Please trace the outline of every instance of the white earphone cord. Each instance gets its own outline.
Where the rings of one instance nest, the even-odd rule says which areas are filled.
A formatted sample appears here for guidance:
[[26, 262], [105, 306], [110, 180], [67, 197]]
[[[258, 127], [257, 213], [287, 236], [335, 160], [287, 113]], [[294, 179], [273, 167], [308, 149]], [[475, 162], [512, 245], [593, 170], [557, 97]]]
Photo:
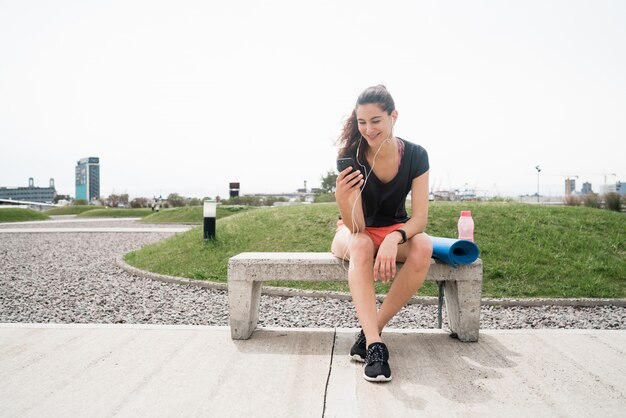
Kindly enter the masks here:
[[[384, 144], [392, 139], [392, 137], [388, 138], [382, 142], [375, 154], [372, 161], [372, 165], [368, 173], [367, 169], [359, 160], [359, 156], [360, 146], [363, 138], [362, 135], [357, 148], [356, 157], [356, 161], [363, 169], [365, 173], [365, 181], [358, 194], [357, 198], [356, 198], [351, 210], [352, 230], [356, 230], [357, 225], [355, 218], [355, 211], [356, 205], [359, 201], [366, 185], [375, 165], [376, 158], [381, 149]], [[343, 261], [346, 261], [346, 257], [353, 240], [356, 233], [350, 233], [350, 239], [342, 257]], [[345, 263], [341, 263], [345, 271], [349, 271], [346, 268]]]

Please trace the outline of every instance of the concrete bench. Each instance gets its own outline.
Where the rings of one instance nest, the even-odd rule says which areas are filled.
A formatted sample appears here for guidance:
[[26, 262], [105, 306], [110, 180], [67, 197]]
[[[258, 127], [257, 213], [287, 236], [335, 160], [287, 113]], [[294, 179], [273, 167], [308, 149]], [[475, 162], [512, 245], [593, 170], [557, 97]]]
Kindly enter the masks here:
[[[291, 253], [249, 252], [237, 255], [229, 259], [228, 270], [228, 290], [230, 317], [231, 337], [236, 340], [249, 338], [257, 325], [261, 292], [261, 282], [287, 280], [296, 281], [348, 281], [347, 264], [330, 253]], [[482, 262], [479, 258], [473, 264], [462, 266], [456, 269], [446, 264], [433, 260], [427, 280], [442, 283], [444, 292], [450, 330], [458, 336], [459, 340], [467, 342], [478, 341], [482, 284]], [[398, 263], [397, 268], [401, 268], [402, 264]]]

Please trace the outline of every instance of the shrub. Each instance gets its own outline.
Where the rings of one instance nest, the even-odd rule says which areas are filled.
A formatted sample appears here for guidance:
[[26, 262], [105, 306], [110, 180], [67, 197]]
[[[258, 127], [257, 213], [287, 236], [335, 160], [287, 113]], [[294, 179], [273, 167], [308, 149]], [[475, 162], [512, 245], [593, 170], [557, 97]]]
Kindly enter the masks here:
[[284, 202], [289, 201], [284, 197], [260, 196], [238, 196], [226, 200], [222, 200], [222, 203], [226, 205], [233, 205], [256, 206], [272, 206], [276, 202]]
[[584, 206], [592, 208], [599, 208], [600, 206], [600, 202], [598, 194], [594, 193], [589, 193], [583, 197], [583, 202]]
[[147, 198], [141, 197], [135, 197], [130, 203], [131, 208], [146, 208], [150, 207], [150, 204]]
[[564, 200], [566, 205], [571, 206], [580, 206], [581, 202], [581, 198], [578, 196], [571, 194], [570, 195], [566, 195]]
[[317, 203], [335, 202], [336, 201], [334, 193], [322, 193], [320, 194], [315, 196], [315, 198], [314, 202]]
[[183, 207], [187, 205], [186, 199], [182, 196], [176, 193], [170, 193], [167, 198], [167, 202], [170, 208], [171, 207]]
[[609, 192], [604, 195], [604, 198], [605, 208], [611, 210], [619, 212], [621, 211], [621, 196], [617, 193], [613, 192]]
[[487, 199], [488, 202], [499, 202], [510, 203], [514, 201], [511, 197], [502, 196], [498, 195], [499, 196], [494, 196]]
[[191, 198], [188, 202], [188, 206], [201, 206], [203, 205], [203, 201], [201, 199], [197, 198]]

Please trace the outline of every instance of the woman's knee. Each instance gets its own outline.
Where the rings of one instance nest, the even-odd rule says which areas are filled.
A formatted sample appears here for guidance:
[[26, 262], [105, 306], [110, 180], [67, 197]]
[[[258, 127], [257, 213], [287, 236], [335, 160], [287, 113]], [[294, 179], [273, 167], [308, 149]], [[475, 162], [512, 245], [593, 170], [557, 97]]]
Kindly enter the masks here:
[[371, 239], [367, 234], [361, 233], [351, 234], [347, 229], [337, 233], [331, 245], [331, 251], [336, 257], [361, 262], [373, 261], [373, 257], [375, 249], [374, 245]]
[[407, 259], [407, 263], [413, 264], [418, 269], [426, 268], [430, 266], [433, 251], [432, 242], [426, 234], [422, 233], [417, 235], [410, 240], [411, 245]]
[[363, 233], [358, 233], [354, 235], [349, 247], [350, 261], [348, 279], [351, 291], [355, 285], [358, 287], [368, 282], [373, 282], [373, 266], [375, 250], [375, 247], [370, 237]]
[[350, 259], [355, 261], [366, 262], [373, 262], [375, 247], [371, 239], [367, 234], [362, 233], [358, 233], [353, 235], [352, 239], [349, 244], [349, 249]]
[[347, 259], [348, 257], [348, 245], [350, 238], [350, 233], [348, 229], [344, 226], [338, 229], [333, 240], [331, 244], [331, 251], [333, 255], [340, 258]]

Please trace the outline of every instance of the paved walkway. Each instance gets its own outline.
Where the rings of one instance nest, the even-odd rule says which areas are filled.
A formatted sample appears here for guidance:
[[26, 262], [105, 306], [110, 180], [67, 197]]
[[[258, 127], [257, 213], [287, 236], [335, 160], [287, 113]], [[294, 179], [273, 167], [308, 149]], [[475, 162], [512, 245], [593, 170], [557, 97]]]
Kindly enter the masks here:
[[[5, 233], [118, 233], [151, 233], [155, 232], [176, 233], [184, 232], [196, 226], [197, 225], [163, 224], [142, 224], [135, 222], [142, 218], [78, 218], [74, 216], [67, 216], [49, 220], [6, 223], [0, 223], [0, 234]], [[99, 225], [95, 227], [89, 225], [95, 223]], [[122, 224], [125, 226], [116, 226], [116, 224]]]
[[95, 217], [93, 218], [79, 218], [75, 215], [59, 215], [52, 218], [53, 219], [31, 221], [13, 222], [0, 223], [0, 228], [10, 228], [13, 226], [39, 226], [44, 227], [53, 224], [78, 224], [101, 223], [125, 223], [138, 221], [143, 218], [132, 217], [112, 218], [114, 217], [104, 218]]
[[248, 341], [232, 341], [228, 327], [185, 326], [0, 324], [0, 416], [54, 416], [135, 417], [139, 416], [365, 417], [449, 416], [454, 417], [526, 417], [530, 416], [623, 417], [626, 405], [626, 331], [546, 330], [482, 331], [478, 343], [462, 343], [439, 331], [388, 331], [384, 335], [392, 355], [393, 381], [387, 384], [368, 383], [361, 378], [362, 366], [346, 356], [357, 330], [337, 329], [258, 329]]
[[[626, 409], [626, 331], [564, 330], [482, 330], [478, 343], [461, 343], [439, 330], [392, 330], [383, 334], [392, 354], [393, 381], [387, 384], [372, 384], [361, 379], [362, 366], [351, 361], [347, 354], [356, 334], [356, 329], [259, 329], [246, 341], [232, 341], [228, 327], [147, 325], [108, 325], [0, 324], [0, 416], [38, 417], [42, 416], [147, 417], [191, 416], [318, 417], [401, 417], [413, 416], [456, 417], [525, 417], [530, 416], [623, 417]], [[45, 221], [47, 226], [56, 225], [53, 230], [37, 223], [22, 224], [22, 229], [3, 224], [0, 232], [73, 232], [92, 229], [88, 224], [96, 221], [61, 219], [55, 222]], [[127, 220], [109, 220], [108, 230], [125, 229], [117, 232], [155, 232], [151, 226], [132, 228]], [[173, 226], [156, 227], [160, 233]]]
[[141, 228], [123, 227], [96, 227], [92, 228], [86, 227], [80, 227], [74, 228], [70, 227], [58, 228], [53, 228], [47, 227], [45, 228], [0, 228], [0, 234], [5, 233], [18, 233], [22, 234], [27, 233], [152, 233], [156, 232], [171, 233], [177, 233], [184, 232], [190, 229], [189, 227], [157, 227], [153, 228], [145, 227]]

